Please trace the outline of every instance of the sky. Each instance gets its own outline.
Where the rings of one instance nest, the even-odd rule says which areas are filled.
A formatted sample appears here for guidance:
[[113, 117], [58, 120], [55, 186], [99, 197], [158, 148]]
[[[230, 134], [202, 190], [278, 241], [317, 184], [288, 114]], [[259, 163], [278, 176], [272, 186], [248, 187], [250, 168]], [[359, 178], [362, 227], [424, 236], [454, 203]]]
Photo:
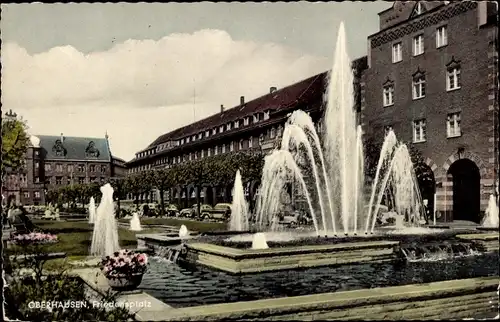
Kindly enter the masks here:
[[378, 13], [390, 7], [390, 2], [346, 2], [323, 3], [301, 2], [284, 3], [217, 3], [109, 4], [7, 4], [1, 6], [2, 111], [11, 109], [26, 120], [31, 134], [102, 137], [108, 132], [112, 154], [128, 161], [160, 135], [218, 112], [221, 104], [228, 108], [238, 105], [241, 95], [248, 101], [267, 93], [271, 86], [281, 88], [329, 69], [332, 63], [337, 30], [342, 20], [345, 25], [349, 54], [352, 59], [366, 55], [366, 37], [378, 31]]

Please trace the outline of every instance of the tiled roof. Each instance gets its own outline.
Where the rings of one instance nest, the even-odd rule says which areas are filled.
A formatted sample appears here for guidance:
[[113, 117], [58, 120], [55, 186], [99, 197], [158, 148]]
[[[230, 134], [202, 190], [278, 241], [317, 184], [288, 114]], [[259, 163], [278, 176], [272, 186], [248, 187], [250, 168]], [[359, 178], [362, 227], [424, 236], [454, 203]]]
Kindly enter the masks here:
[[180, 128], [160, 136], [147, 147], [150, 148], [162, 143], [192, 135], [242, 118], [246, 116], [250, 116], [258, 112], [263, 112], [269, 110], [273, 111], [291, 108], [297, 105], [297, 103], [310, 101], [318, 97], [318, 95], [322, 96], [326, 87], [326, 78], [327, 72], [322, 73], [276, 91], [265, 95], [245, 103], [243, 106], [239, 105], [196, 122]]
[[[61, 142], [61, 136], [35, 135], [40, 139], [40, 146], [45, 159], [77, 160], [88, 161], [92, 160], [103, 161], [110, 161], [111, 159], [108, 143], [105, 138], [70, 137], [64, 136]], [[93, 147], [91, 143], [91, 142], [93, 142]]]

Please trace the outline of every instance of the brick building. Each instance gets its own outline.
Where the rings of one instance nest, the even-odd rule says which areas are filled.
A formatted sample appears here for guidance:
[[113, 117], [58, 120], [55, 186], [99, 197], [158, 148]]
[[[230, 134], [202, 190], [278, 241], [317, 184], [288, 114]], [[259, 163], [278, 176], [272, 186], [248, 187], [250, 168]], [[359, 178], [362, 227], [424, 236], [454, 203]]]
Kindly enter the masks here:
[[25, 166], [22, 170], [8, 174], [4, 188], [4, 194], [9, 198], [15, 198], [16, 202], [25, 205], [37, 205], [45, 203], [45, 194], [47, 190], [73, 184], [80, 184], [94, 182], [105, 182], [113, 177], [125, 175], [125, 162], [112, 156], [109, 148], [108, 137], [100, 138], [66, 137], [62, 134], [58, 136], [39, 135], [30, 137], [30, 144], [26, 153]]
[[[361, 81], [362, 108], [361, 121], [367, 137], [382, 141], [386, 129], [392, 128], [398, 139], [414, 143], [424, 156], [427, 164], [433, 171], [436, 183], [437, 215], [440, 221], [465, 220], [480, 222], [490, 194], [494, 193], [498, 175], [498, 69], [498, 45], [497, 8], [494, 2], [446, 1], [396, 1], [392, 7], [380, 13], [380, 31], [368, 38], [368, 68], [364, 71]], [[426, 196], [432, 204], [433, 196]]]

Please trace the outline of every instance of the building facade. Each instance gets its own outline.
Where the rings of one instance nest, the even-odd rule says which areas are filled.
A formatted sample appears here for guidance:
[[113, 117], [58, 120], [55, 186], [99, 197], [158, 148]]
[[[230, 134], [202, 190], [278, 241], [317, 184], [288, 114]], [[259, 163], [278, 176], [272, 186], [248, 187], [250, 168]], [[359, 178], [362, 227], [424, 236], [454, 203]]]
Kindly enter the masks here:
[[[191, 160], [203, 159], [210, 156], [242, 151], [249, 153], [259, 153], [266, 154], [279, 146], [286, 121], [292, 112], [299, 109], [309, 113], [318, 131], [321, 131], [321, 121], [324, 104], [324, 96], [327, 86], [329, 73], [325, 72], [278, 90], [276, 87], [270, 87], [269, 93], [246, 103], [242, 95], [239, 105], [226, 110], [222, 105], [220, 113], [160, 136], [145, 149], [136, 153], [136, 157], [127, 163], [127, 167], [129, 175], [152, 169], [170, 166]], [[166, 194], [167, 200], [183, 207], [196, 203], [195, 186], [178, 186], [173, 189], [172, 195]], [[230, 194], [232, 187], [211, 187], [205, 186], [200, 192], [200, 196], [204, 203], [213, 204], [220, 202], [231, 202]], [[356, 60], [352, 64], [355, 76], [360, 76], [362, 70], [366, 68], [366, 56]], [[245, 191], [250, 200], [254, 199], [259, 182], [245, 182]], [[354, 84], [358, 110], [361, 102], [359, 77], [355, 77]], [[157, 199], [156, 192], [149, 192], [139, 199], [152, 201]]]
[[[366, 137], [381, 141], [388, 129], [393, 129], [398, 139], [413, 143], [416, 148], [421, 151], [434, 175], [436, 199], [436, 214], [438, 221], [467, 220], [479, 223], [487, 206], [489, 195], [495, 193], [495, 185], [498, 181], [498, 71], [498, 45], [497, 8], [494, 2], [450, 1], [396, 1], [392, 7], [380, 13], [380, 31], [368, 38], [368, 67], [363, 73], [361, 80], [361, 121]], [[433, 208], [433, 196], [423, 196], [429, 200]]]
[[5, 187], [5, 193], [10, 199], [14, 198], [16, 202], [25, 205], [45, 205], [45, 195], [48, 190], [70, 185], [96, 182], [102, 184], [111, 178], [125, 175], [125, 162], [112, 156], [109, 147], [108, 137], [100, 138], [66, 137], [62, 134], [58, 136], [39, 135], [30, 137], [30, 144], [27, 149], [24, 169], [7, 175]]

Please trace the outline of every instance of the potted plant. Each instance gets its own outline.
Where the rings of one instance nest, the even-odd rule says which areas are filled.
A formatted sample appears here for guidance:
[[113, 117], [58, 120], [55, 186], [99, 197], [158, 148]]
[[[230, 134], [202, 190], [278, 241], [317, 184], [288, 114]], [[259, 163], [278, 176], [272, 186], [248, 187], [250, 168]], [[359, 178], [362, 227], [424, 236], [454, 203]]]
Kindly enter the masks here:
[[113, 256], [106, 256], [102, 261], [102, 271], [105, 277], [106, 277], [111, 288], [122, 291], [127, 290], [132, 290], [138, 287], [142, 281], [143, 276], [147, 269], [148, 260], [146, 254], [134, 252], [130, 250], [125, 249], [114, 253]]

